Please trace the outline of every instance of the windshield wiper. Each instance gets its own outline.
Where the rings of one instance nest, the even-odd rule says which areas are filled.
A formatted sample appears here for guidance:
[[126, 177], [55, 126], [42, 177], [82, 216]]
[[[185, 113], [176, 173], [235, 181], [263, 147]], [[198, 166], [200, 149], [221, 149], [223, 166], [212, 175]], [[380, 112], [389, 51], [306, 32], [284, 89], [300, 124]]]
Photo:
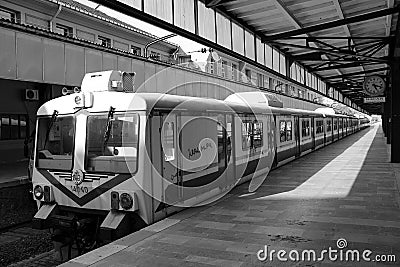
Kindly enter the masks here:
[[56, 120], [58, 115], [58, 111], [56, 110], [54, 110], [48, 126], [47, 129], [46, 136], [43, 148], [44, 148], [45, 150], [46, 146], [49, 136], [51, 129], [52, 128], [54, 123]]
[[104, 151], [109, 139], [111, 131], [112, 125], [112, 120], [115, 112], [115, 108], [111, 106], [108, 112], [108, 115], [106, 124], [106, 128], [104, 133], [104, 137], [103, 150]]

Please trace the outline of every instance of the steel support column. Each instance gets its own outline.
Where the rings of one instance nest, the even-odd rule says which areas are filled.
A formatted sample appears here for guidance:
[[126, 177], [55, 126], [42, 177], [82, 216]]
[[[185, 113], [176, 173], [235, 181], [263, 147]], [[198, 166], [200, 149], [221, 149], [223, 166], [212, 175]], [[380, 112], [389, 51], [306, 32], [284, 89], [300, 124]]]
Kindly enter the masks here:
[[389, 98], [391, 109], [391, 115], [388, 132], [390, 132], [390, 136], [388, 136], [388, 140], [390, 137], [391, 145], [391, 162], [396, 163], [400, 163], [400, 103], [399, 105], [400, 99], [400, 19], [397, 20], [395, 39], [395, 43], [393, 53], [393, 57], [391, 67], [391, 72], [392, 78], [391, 85], [389, 89]]
[[392, 84], [387, 90], [386, 95], [385, 112], [387, 116], [386, 117], [386, 132], [387, 144], [391, 144], [392, 136], [391, 126], [392, 120], [392, 96], [391, 92], [393, 87], [393, 75], [392, 78]]
[[384, 135], [387, 139], [388, 133], [388, 124], [389, 112], [388, 97], [386, 94], [386, 102], [384, 103], [382, 119], [382, 126], [384, 134]]

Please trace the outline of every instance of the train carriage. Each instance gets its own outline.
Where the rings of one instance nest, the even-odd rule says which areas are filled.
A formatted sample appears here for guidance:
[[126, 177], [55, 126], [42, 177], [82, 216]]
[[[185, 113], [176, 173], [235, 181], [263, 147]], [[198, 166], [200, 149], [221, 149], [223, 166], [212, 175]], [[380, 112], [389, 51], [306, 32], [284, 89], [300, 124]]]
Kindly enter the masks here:
[[[348, 116], [276, 107], [264, 92], [236, 93], [223, 101], [219, 100], [152, 93], [134, 93], [130, 74], [114, 71], [86, 74], [82, 84], [82, 92], [54, 99], [44, 104], [38, 111], [33, 174], [33, 195], [39, 209], [34, 218], [34, 228], [58, 228], [56, 240], [63, 240], [59, 236], [72, 234], [82, 249], [92, 247], [99, 242], [111, 240], [157, 221], [181, 209], [212, 201], [222, 196], [238, 184], [257, 178], [262, 182], [271, 168], [279, 166], [354, 132], [344, 124]], [[362, 129], [368, 122], [352, 118]]]

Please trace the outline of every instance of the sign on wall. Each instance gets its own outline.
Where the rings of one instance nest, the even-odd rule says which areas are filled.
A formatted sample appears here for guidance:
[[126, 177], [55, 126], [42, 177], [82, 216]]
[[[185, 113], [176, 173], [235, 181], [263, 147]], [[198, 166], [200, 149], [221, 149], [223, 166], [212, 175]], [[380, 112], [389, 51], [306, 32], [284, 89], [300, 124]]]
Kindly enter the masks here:
[[386, 101], [385, 97], [372, 97], [370, 98], [364, 98], [364, 103], [385, 103], [385, 99]]

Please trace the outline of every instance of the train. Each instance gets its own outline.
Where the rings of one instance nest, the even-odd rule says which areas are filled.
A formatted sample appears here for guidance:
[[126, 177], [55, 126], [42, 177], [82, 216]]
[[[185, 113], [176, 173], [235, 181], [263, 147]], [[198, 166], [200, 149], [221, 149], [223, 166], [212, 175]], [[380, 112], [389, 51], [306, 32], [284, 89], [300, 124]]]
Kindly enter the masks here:
[[271, 170], [369, 126], [368, 118], [340, 115], [328, 110], [310, 111], [285, 108], [276, 99], [266, 92], [249, 92], [233, 93], [224, 100], [155, 93], [142, 93], [134, 88], [133, 74], [114, 70], [86, 74], [82, 82], [81, 91], [53, 99], [42, 105], [37, 112], [36, 133], [32, 172], [32, 193], [38, 209], [33, 219], [33, 228], [53, 230], [53, 241], [61, 243], [75, 243], [81, 253], [98, 245], [115, 239], [158, 221], [182, 209], [211, 202], [221, 197], [239, 184], [250, 181], [249, 190], [256, 190]]

